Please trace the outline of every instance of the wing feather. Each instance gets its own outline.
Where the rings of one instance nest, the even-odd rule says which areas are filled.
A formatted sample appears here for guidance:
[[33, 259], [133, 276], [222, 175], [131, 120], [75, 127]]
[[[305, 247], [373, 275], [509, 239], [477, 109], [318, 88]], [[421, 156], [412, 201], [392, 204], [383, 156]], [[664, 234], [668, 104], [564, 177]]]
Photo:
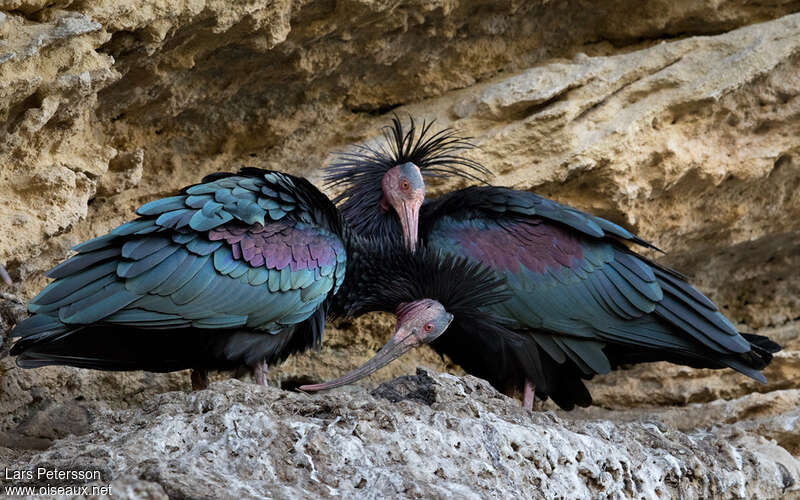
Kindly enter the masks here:
[[[539, 347], [557, 363], [572, 362], [586, 375], [608, 372], [612, 365], [604, 353], [605, 346], [612, 345], [637, 349], [659, 349], [682, 356], [713, 357], [716, 352], [724, 358], [721, 362], [745, 373], [733, 355], [748, 352], [750, 344], [707, 298], [676, 275], [642, 259], [614, 240], [601, 237], [603, 232], [638, 243], [630, 233], [615, 225], [550, 202], [535, 202], [535, 214], [527, 218], [469, 214], [460, 218], [453, 216], [440, 217], [429, 231], [427, 241], [434, 248], [478, 261], [502, 275], [513, 293], [509, 300], [493, 307], [496, 313], [511, 320], [515, 328], [527, 330]], [[528, 198], [526, 194], [510, 211], [518, 214], [527, 209], [523, 202]]]
[[[123, 327], [160, 330], [189, 327], [223, 330], [243, 328], [272, 334], [315, 317], [319, 323], [318, 309], [343, 279], [346, 259], [338, 216], [331, 202], [306, 181], [283, 174], [249, 170], [238, 175], [228, 174], [208, 177], [204, 183], [185, 189], [182, 194], [144, 204], [137, 212], [142, 217], [122, 225], [104, 235], [76, 246], [77, 254], [50, 271], [55, 280], [31, 302], [30, 311], [39, 313], [20, 323], [12, 335], [25, 337], [16, 352], [24, 351], [32, 342], [51, 342], [86, 327], [107, 324]], [[36, 358], [35, 365], [47, 364], [47, 360]], [[76, 362], [80, 356], [64, 355]], [[271, 225], [280, 218], [280, 227]], [[285, 345], [285, 339], [274, 345]]]

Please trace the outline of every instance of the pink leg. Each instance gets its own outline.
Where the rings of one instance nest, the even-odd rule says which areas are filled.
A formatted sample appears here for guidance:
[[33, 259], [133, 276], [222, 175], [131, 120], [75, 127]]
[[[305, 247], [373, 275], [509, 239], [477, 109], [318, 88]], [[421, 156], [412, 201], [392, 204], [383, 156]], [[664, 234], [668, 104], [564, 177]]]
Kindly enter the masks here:
[[254, 382], [258, 385], [263, 386], [267, 386], [267, 381], [268, 367], [266, 361], [263, 360], [252, 366], [252, 371]]
[[524, 389], [522, 407], [529, 410], [532, 410], [535, 397], [535, 390], [534, 386], [530, 380], [527, 379], [525, 380]]
[[0, 279], [2, 279], [7, 285], [11, 286], [13, 283], [10, 277], [4, 267], [0, 264]]
[[194, 391], [207, 389], [209, 384], [208, 377], [208, 371], [204, 369], [193, 369], [191, 372], [191, 378], [192, 388]]

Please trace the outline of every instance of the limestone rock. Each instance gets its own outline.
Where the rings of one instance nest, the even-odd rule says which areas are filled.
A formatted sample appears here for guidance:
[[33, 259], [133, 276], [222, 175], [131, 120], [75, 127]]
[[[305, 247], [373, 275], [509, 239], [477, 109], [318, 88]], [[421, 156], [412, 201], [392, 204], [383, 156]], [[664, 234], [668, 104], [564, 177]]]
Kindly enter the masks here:
[[[527, 498], [647, 498], [684, 496], [688, 498], [773, 498], [799, 489], [800, 462], [773, 441], [760, 437], [758, 426], [712, 425], [684, 433], [645, 414], [626, 424], [604, 419], [571, 419], [549, 413], [529, 413], [479, 379], [420, 372], [385, 384], [377, 392], [428, 394], [424, 401], [414, 397], [387, 400], [358, 389], [311, 396], [228, 381], [213, 384], [209, 390], [193, 393], [176, 392], [160, 394], [129, 410], [90, 409], [92, 426], [88, 434], [61, 439], [45, 452], [13, 456], [8, 467], [24, 470], [36, 467], [101, 471], [101, 484], [111, 483], [115, 498], [133, 498], [145, 491], [154, 497], [225, 498], [259, 497], [282, 498], [444, 498], [522, 497]], [[797, 421], [797, 408], [775, 417], [782, 422]], [[28, 481], [37, 488], [46, 481]]]
[[[17, 464], [64, 463], [72, 455], [100, 465], [122, 497], [223, 495], [329, 495], [482, 496], [518, 488], [534, 497], [559, 495], [774, 497], [797, 488], [797, 406], [800, 372], [800, 19], [797, 1], [516, 1], [436, 0], [312, 2], [306, 1], [75, 1], [9, 0], [0, 3], [0, 258], [14, 279], [13, 287], [0, 283], [0, 455]], [[187, 374], [101, 373], [61, 367], [22, 371], [7, 356], [7, 332], [23, 314], [23, 304], [48, 282], [42, 272], [67, 256], [72, 245], [105, 232], [132, 217], [135, 207], [213, 173], [248, 165], [305, 175], [321, 186], [321, 166], [333, 152], [376, 137], [392, 112], [459, 128], [480, 147], [469, 154], [496, 173], [491, 182], [531, 190], [624, 224], [669, 253], [647, 255], [687, 274], [742, 330], [768, 335], [785, 346], [766, 373], [770, 383], [764, 387], [729, 371], [694, 370], [663, 364], [633, 367], [590, 381], [596, 407], [567, 414], [528, 415], [475, 380], [431, 375], [433, 391], [414, 378], [384, 386], [372, 399], [360, 387], [314, 398], [225, 381], [200, 394], [185, 394]], [[322, 350], [294, 357], [270, 373], [271, 384], [286, 389], [338, 375], [366, 360], [389, 334], [391, 321], [385, 314], [329, 326]], [[463, 373], [449, 361], [425, 348], [360, 383], [368, 388], [421, 365], [437, 372]], [[457, 181], [430, 186], [431, 196], [465, 184]], [[161, 438], [155, 460], [147, 461], [146, 446]], [[433, 445], [431, 466], [426, 465], [426, 435]], [[207, 459], [228, 469], [203, 467]]]

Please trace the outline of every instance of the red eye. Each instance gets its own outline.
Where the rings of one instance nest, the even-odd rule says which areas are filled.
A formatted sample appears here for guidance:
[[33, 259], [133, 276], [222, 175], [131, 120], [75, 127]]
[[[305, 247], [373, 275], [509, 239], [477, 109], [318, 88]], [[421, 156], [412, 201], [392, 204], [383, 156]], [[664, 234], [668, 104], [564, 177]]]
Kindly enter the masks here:
[[426, 332], [429, 332], [433, 330], [434, 326], [435, 325], [431, 322], [428, 322], [428, 323], [423, 326], [425, 327], [423, 327]]
[[407, 190], [411, 187], [410, 186], [409, 182], [405, 179], [403, 179], [400, 184], [402, 190]]

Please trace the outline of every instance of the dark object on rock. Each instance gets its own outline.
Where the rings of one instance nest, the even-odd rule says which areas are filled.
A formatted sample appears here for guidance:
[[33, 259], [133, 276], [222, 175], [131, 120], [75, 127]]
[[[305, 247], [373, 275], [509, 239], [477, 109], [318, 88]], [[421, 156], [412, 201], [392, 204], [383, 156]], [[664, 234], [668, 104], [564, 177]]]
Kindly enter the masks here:
[[383, 398], [395, 403], [402, 401], [415, 401], [429, 406], [436, 402], [436, 392], [433, 387], [436, 383], [433, 378], [429, 376], [428, 372], [421, 368], [417, 368], [415, 375], [403, 376], [383, 383], [371, 392], [371, 396]]

